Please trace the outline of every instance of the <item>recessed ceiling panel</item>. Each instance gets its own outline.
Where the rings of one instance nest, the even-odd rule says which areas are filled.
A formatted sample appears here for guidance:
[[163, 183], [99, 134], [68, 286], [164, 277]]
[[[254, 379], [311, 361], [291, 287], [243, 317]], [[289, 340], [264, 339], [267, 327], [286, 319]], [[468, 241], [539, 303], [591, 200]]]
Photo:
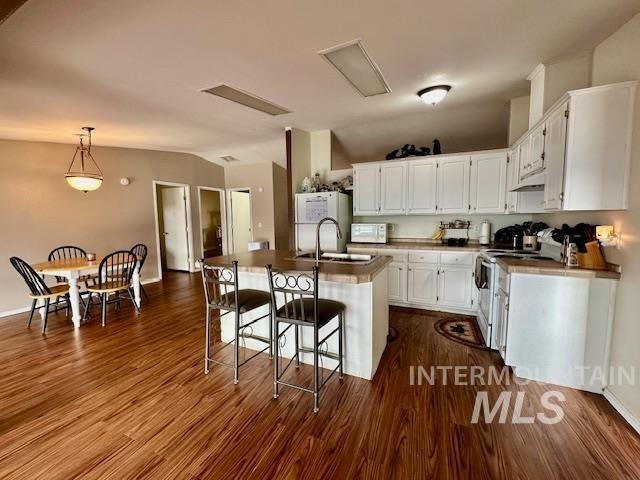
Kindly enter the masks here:
[[361, 40], [355, 40], [350, 42], [318, 52], [322, 56], [362, 95], [366, 97], [389, 93], [391, 90], [377, 65], [368, 54]]
[[274, 116], [291, 113], [291, 111], [254, 95], [229, 86], [229, 85], [221, 84], [202, 91], [234, 102]]

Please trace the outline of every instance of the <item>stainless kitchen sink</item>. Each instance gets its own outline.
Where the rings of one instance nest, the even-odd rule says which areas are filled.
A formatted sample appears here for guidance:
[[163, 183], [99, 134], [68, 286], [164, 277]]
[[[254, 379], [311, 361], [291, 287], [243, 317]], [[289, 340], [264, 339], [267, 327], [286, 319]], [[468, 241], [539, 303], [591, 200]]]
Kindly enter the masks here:
[[[367, 265], [376, 259], [376, 256], [363, 254], [335, 253], [323, 253], [320, 258], [319, 262], [324, 263], [337, 263], [352, 264]], [[301, 261], [306, 261], [315, 262], [315, 253], [302, 253], [292, 258], [292, 260]]]

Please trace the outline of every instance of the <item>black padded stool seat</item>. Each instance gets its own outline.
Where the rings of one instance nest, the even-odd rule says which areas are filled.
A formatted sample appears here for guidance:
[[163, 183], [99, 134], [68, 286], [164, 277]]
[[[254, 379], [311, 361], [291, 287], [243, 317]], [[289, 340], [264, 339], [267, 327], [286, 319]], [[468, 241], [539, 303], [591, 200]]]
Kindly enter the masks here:
[[[271, 297], [269, 292], [265, 291], [250, 289], [238, 290], [238, 300], [240, 313], [245, 313], [259, 307], [270, 303]], [[235, 292], [230, 292], [220, 296], [219, 305], [235, 310], [236, 309], [235, 300]]]
[[[314, 323], [314, 298], [304, 298], [291, 301], [277, 310], [277, 316], [281, 318], [286, 318], [300, 324]], [[326, 324], [347, 308], [343, 303], [337, 301], [325, 299], [318, 299], [318, 323], [320, 327]]]

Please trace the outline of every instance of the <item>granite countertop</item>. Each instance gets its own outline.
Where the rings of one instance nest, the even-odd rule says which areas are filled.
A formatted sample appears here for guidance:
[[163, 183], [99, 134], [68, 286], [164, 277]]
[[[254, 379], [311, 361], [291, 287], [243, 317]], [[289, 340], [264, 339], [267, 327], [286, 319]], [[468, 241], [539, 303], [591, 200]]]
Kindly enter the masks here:
[[501, 268], [509, 273], [518, 273], [561, 276], [583, 278], [601, 278], [619, 280], [621, 276], [617, 265], [612, 264], [608, 264], [608, 269], [604, 270], [598, 270], [575, 267], [569, 268], [565, 267], [562, 263], [552, 260], [534, 260], [509, 257], [499, 257], [496, 262]]
[[[216, 266], [226, 266], [231, 264], [234, 259], [238, 261], [238, 270], [245, 272], [266, 273], [265, 266], [270, 264], [275, 268], [296, 271], [308, 271], [317, 263], [313, 261], [301, 260], [292, 260], [297, 252], [284, 250], [268, 250], [267, 249], [230, 255], [214, 257], [204, 259], [204, 263]], [[346, 283], [368, 283], [389, 264], [393, 261], [391, 256], [379, 255], [370, 264], [358, 264], [319, 262], [319, 280]]]
[[481, 247], [479, 243], [475, 242], [471, 242], [466, 246], [451, 246], [442, 244], [440, 240], [420, 239], [398, 239], [389, 241], [385, 244], [367, 243], [349, 243], [346, 247], [361, 248], [366, 248], [379, 250], [384, 249], [397, 249], [420, 250], [464, 251], [477, 252], [484, 248], [489, 248], [484, 246]]

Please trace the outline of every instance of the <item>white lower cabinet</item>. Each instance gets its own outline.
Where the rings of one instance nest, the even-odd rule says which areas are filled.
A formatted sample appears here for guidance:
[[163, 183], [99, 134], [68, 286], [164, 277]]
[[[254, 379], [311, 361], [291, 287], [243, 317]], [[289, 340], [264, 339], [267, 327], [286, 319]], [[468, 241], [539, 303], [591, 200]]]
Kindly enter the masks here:
[[390, 301], [407, 302], [407, 264], [394, 262], [388, 265], [388, 297]]
[[411, 263], [408, 267], [408, 292], [407, 299], [408, 303], [427, 305], [436, 305], [437, 301], [437, 285], [438, 269], [437, 265], [417, 264]]
[[472, 269], [449, 266], [440, 267], [438, 278], [438, 292], [437, 299], [438, 305], [463, 309], [472, 309], [472, 282], [473, 278]]
[[460, 251], [441, 252], [436, 250], [374, 249], [358, 247], [348, 247], [348, 252], [392, 256], [393, 260], [388, 267], [388, 298], [390, 304], [457, 312], [470, 313], [476, 308], [473, 284], [473, 266], [475, 262], [475, 253]]
[[496, 311], [497, 313], [494, 326], [495, 332], [492, 332], [495, 342], [495, 346], [504, 361], [507, 355], [507, 341], [508, 319], [508, 313], [509, 307], [508, 303], [509, 299], [508, 295], [502, 288], [498, 288], [495, 299], [496, 303]]

